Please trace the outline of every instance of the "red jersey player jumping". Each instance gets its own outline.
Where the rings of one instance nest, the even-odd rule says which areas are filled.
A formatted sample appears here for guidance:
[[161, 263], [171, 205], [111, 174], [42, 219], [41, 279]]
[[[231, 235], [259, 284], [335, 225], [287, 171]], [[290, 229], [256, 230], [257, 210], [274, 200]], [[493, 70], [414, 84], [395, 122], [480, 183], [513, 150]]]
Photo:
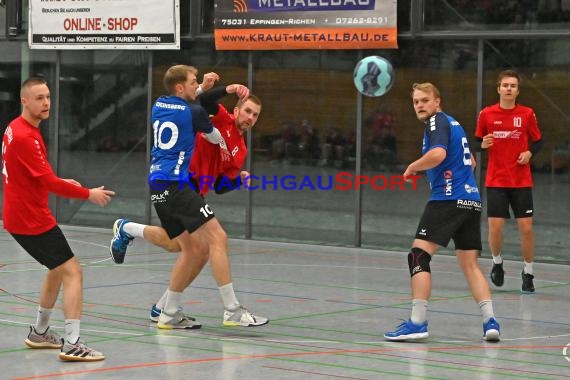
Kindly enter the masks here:
[[542, 138], [533, 109], [516, 103], [516, 99], [519, 94], [520, 76], [515, 71], [507, 70], [500, 73], [497, 80], [497, 91], [499, 95], [499, 103], [485, 108], [479, 114], [475, 136], [481, 140], [481, 148], [488, 151], [488, 164], [485, 185], [487, 189], [487, 209], [489, 229], [488, 241], [493, 258], [493, 267], [491, 273], [491, 280], [497, 286], [502, 286], [504, 282], [503, 261], [501, 255], [505, 222], [510, 217], [509, 206], [511, 207], [517, 222], [521, 239], [521, 251], [524, 261], [524, 267], [522, 273], [522, 293], [531, 293], [535, 291], [533, 280], [533, 268], [535, 239], [533, 229], [533, 207], [532, 188], [533, 184], [530, 163], [531, 157], [538, 152], [542, 145]]

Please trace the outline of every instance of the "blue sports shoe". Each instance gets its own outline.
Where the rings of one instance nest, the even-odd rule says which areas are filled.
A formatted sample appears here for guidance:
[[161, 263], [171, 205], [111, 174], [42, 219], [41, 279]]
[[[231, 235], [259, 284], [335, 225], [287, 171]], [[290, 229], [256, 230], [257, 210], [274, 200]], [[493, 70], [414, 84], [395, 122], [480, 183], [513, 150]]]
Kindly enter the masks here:
[[391, 341], [404, 341], [408, 340], [411, 341], [424, 339], [429, 336], [428, 329], [428, 325], [427, 321], [423, 322], [424, 323], [417, 325], [410, 320], [402, 322], [395, 331], [385, 333], [384, 338]]
[[153, 322], [158, 322], [159, 317], [162, 311], [161, 309], [157, 308], [156, 304], [154, 304], [151, 309], [150, 314], [150, 320]]
[[120, 264], [124, 262], [124, 258], [129, 244], [134, 238], [134, 237], [125, 232], [123, 228], [126, 223], [131, 221], [127, 219], [118, 219], [114, 222], [113, 229], [113, 233], [114, 235], [111, 241], [110, 248], [110, 253], [112, 258], [115, 263]]
[[490, 341], [495, 342], [500, 341], [500, 326], [498, 322], [497, 322], [495, 318], [491, 317], [487, 322], [483, 324], [483, 328], [484, 334], [483, 338], [487, 341]]

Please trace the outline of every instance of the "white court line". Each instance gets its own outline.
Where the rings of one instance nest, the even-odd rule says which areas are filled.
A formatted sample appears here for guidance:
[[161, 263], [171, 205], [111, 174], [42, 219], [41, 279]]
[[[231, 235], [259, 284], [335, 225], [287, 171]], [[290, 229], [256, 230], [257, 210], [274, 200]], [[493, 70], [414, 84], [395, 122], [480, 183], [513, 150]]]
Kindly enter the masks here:
[[[108, 257], [108, 258], [97, 261], [90, 262], [87, 264], [96, 264], [101, 263], [112, 259], [110, 258], [112, 257]], [[86, 264], [81, 264], [84, 265], [88, 265]]]
[[[101, 330], [95, 329], [90, 329], [82, 327], [80, 331], [87, 331], [95, 333], [102, 333], [114, 335], [119, 335], [140, 336], [144, 336], [147, 334], [116, 331]], [[12, 320], [0, 319], [0, 322], [4, 322], [13, 324], [17, 325], [21, 325], [30, 326], [30, 322], [20, 322]], [[58, 330], [65, 330], [65, 327], [63, 326], [50, 325], [50, 329], [51, 328]]]

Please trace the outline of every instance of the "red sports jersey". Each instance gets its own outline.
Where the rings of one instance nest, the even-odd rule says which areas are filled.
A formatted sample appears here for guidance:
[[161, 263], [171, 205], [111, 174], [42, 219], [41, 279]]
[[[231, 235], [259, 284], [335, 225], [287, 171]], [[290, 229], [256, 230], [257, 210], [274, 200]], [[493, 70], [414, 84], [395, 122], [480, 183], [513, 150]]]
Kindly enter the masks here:
[[87, 198], [90, 190], [67, 183], [56, 177], [47, 159], [46, 148], [39, 129], [28, 123], [24, 118], [20, 116], [12, 121], [7, 128], [4, 135], [2, 149], [3, 166], [2, 170], [4, 187], [3, 202], [3, 216], [4, 228], [11, 233], [29, 235], [36, 235], [47, 231], [55, 226], [56, 222], [48, 206], [48, 191], [56, 189], [60, 192], [78, 198]]
[[[238, 176], [247, 156], [247, 148], [243, 137], [236, 126], [235, 121], [235, 117], [226, 110], [224, 106], [218, 104], [218, 113], [212, 119], [213, 124], [220, 132], [225, 141], [227, 149], [222, 148], [220, 145], [209, 143], [201, 133], [196, 138], [195, 146], [190, 165], [190, 171], [198, 181], [202, 178], [208, 177], [213, 179], [212, 181], [204, 180], [201, 183], [206, 183], [205, 181], [212, 183], [220, 174], [230, 179], [236, 178]], [[200, 194], [204, 195], [211, 189], [207, 186], [200, 186]]]
[[504, 109], [496, 104], [485, 108], [479, 114], [475, 135], [481, 139], [488, 134], [493, 133], [493, 145], [487, 149], [488, 153], [488, 165], [485, 186], [490, 187], [502, 187], [511, 188], [532, 187], [533, 183], [531, 173], [530, 164], [522, 165], [516, 163], [520, 153], [529, 150], [529, 143], [540, 140], [541, 135], [533, 109], [518, 104], [512, 109]]

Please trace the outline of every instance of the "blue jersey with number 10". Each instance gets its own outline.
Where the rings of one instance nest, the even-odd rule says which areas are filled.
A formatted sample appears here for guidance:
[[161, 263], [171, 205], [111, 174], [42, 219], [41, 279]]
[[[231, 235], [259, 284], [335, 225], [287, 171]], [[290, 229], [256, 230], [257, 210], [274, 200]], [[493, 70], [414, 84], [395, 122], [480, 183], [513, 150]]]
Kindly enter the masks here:
[[431, 169], [427, 170], [427, 176], [430, 184], [431, 192], [430, 200], [468, 200], [481, 201], [480, 196], [473, 172], [471, 154], [463, 127], [453, 118], [443, 112], [438, 112], [425, 122], [425, 127], [422, 154], [426, 154], [432, 148], [440, 147], [446, 150], [446, 157], [442, 163]]
[[186, 180], [189, 172], [189, 165], [194, 149], [196, 132], [212, 133], [213, 127], [205, 109], [198, 105], [190, 104], [182, 98], [175, 96], [162, 96], [153, 105], [151, 118], [153, 127], [154, 143], [151, 153], [152, 157], [150, 169], [150, 173], [162, 173], [161, 179], [173, 181]]

